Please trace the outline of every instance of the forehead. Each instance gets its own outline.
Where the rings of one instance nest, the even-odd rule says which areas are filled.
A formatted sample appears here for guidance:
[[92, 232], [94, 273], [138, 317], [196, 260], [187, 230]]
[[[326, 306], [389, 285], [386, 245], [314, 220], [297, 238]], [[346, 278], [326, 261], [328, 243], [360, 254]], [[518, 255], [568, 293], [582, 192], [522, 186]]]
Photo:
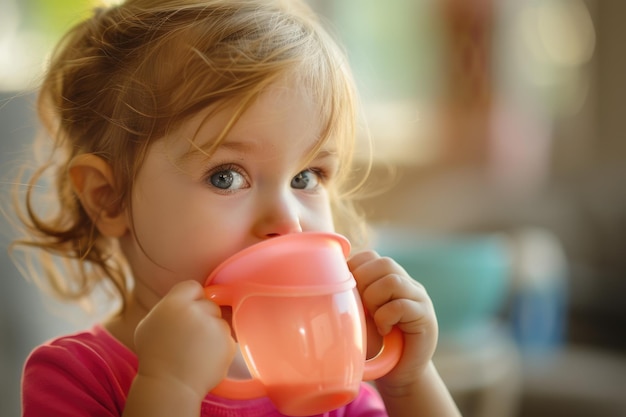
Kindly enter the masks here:
[[204, 109], [183, 123], [169, 138], [173, 139], [172, 145], [177, 149], [177, 159], [184, 159], [201, 156], [210, 157], [218, 148], [227, 148], [233, 150], [255, 152], [265, 151], [280, 152], [289, 145], [304, 150], [309, 154], [314, 154], [323, 147], [326, 153], [333, 153], [333, 141], [324, 136], [326, 122], [320, 105], [307, 90], [291, 83], [284, 82], [271, 85], [256, 96], [237, 101], [225, 102]]

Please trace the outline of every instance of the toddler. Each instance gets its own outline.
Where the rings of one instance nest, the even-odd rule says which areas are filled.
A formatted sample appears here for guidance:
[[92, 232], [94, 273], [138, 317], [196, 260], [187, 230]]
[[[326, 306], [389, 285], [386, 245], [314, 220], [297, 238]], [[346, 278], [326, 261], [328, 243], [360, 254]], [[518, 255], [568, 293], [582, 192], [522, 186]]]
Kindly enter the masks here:
[[[212, 270], [228, 257], [252, 244], [278, 236], [309, 231], [340, 232], [356, 243], [361, 242], [363, 224], [350, 202], [351, 166], [356, 124], [355, 94], [347, 60], [307, 6], [295, 0], [129, 0], [122, 4], [97, 10], [91, 18], [71, 28], [55, 50], [39, 92], [38, 111], [52, 144], [50, 159], [28, 179], [24, 203], [17, 208], [29, 236], [14, 243], [17, 247], [37, 249], [49, 287], [64, 300], [84, 300], [98, 287], [107, 290], [119, 307], [108, 319], [90, 329], [55, 339], [36, 348], [25, 363], [22, 386], [23, 416], [177, 416], [281, 416], [267, 398], [236, 401], [218, 397], [210, 392], [225, 376], [246, 376], [246, 369], [230, 331], [229, 314], [204, 297], [202, 285]], [[426, 291], [392, 260], [365, 249], [351, 255], [348, 264], [371, 319], [368, 328], [372, 346], [395, 325], [403, 332], [404, 350], [397, 366], [373, 385], [363, 384], [357, 399], [327, 416], [459, 416], [457, 408], [431, 361], [438, 340], [435, 313]], [[55, 200], [54, 212], [44, 212], [38, 202], [42, 178], [51, 178]]]

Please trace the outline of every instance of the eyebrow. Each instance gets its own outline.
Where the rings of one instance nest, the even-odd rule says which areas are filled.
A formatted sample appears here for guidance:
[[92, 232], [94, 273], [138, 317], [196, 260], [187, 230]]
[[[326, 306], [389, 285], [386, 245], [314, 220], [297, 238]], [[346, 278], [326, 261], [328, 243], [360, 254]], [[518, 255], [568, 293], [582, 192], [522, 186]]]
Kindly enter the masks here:
[[338, 156], [338, 153], [336, 149], [321, 148], [310, 158], [312, 162], [313, 161], [321, 159], [333, 158]]
[[[213, 141], [209, 141], [205, 144], [199, 145], [195, 142], [190, 142], [190, 149], [177, 158], [177, 162], [184, 162], [198, 155], [202, 155], [208, 157], [212, 156], [218, 149], [223, 149], [245, 153], [254, 153], [261, 145], [255, 142], [235, 140], [229, 140], [227, 139], [216, 146]], [[312, 162], [317, 160], [335, 157], [339, 154], [335, 148], [323, 147], [312, 155], [307, 155], [307, 159]]]
[[177, 158], [176, 159], [179, 163], [187, 161], [199, 155], [207, 157], [211, 157], [218, 149], [228, 149], [241, 152], [253, 152], [256, 147], [252, 143], [245, 141], [224, 141], [216, 145], [212, 139], [203, 144], [199, 144], [195, 141], [189, 141], [190, 148]]

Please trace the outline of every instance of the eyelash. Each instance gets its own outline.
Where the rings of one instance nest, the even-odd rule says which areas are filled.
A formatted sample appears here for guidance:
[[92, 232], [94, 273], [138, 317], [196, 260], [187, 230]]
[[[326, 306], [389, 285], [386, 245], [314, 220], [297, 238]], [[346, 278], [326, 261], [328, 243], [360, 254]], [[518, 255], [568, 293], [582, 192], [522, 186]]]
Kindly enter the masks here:
[[233, 171], [245, 177], [245, 173], [243, 169], [239, 166], [235, 164], [230, 163], [226, 163], [228, 164], [219, 165], [210, 169], [205, 173], [204, 177], [205, 179], [209, 179], [213, 174], [223, 171]]
[[[206, 171], [206, 172], [202, 177], [202, 181], [210, 183], [211, 177], [215, 174], [224, 171], [231, 171], [235, 172], [241, 176], [247, 181], [247, 176], [244, 170], [240, 166], [231, 163], [227, 163], [213, 167]], [[228, 191], [227, 189], [223, 191]]]
[[329, 176], [327, 170], [317, 167], [311, 167], [303, 170], [300, 172], [307, 171], [307, 170], [318, 176], [320, 183], [325, 184], [328, 180]]
[[[229, 163], [227, 164], [219, 165], [210, 169], [204, 174], [202, 178], [204, 182], [210, 181], [211, 177], [215, 174], [222, 171], [233, 171], [247, 179], [247, 176], [244, 170], [239, 166], [235, 164]], [[299, 171], [297, 175], [302, 172], [309, 171], [315, 174], [318, 178], [320, 183], [323, 184], [327, 183], [330, 177], [328, 170], [320, 167], [310, 167]]]

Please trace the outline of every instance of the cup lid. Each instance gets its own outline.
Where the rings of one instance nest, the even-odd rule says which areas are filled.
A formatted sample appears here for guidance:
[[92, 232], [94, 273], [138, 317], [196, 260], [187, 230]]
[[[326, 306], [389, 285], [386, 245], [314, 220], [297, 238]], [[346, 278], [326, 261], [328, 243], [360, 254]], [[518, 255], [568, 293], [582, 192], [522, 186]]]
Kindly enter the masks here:
[[346, 238], [336, 233], [322, 232], [303, 232], [284, 235], [266, 240], [248, 247], [228, 258], [214, 269], [207, 279], [205, 285], [226, 284], [249, 288], [253, 287], [277, 290], [281, 292], [306, 291], [322, 288], [336, 290], [340, 287], [353, 286], [354, 280], [348, 268], [346, 259], [350, 251], [350, 243]]

